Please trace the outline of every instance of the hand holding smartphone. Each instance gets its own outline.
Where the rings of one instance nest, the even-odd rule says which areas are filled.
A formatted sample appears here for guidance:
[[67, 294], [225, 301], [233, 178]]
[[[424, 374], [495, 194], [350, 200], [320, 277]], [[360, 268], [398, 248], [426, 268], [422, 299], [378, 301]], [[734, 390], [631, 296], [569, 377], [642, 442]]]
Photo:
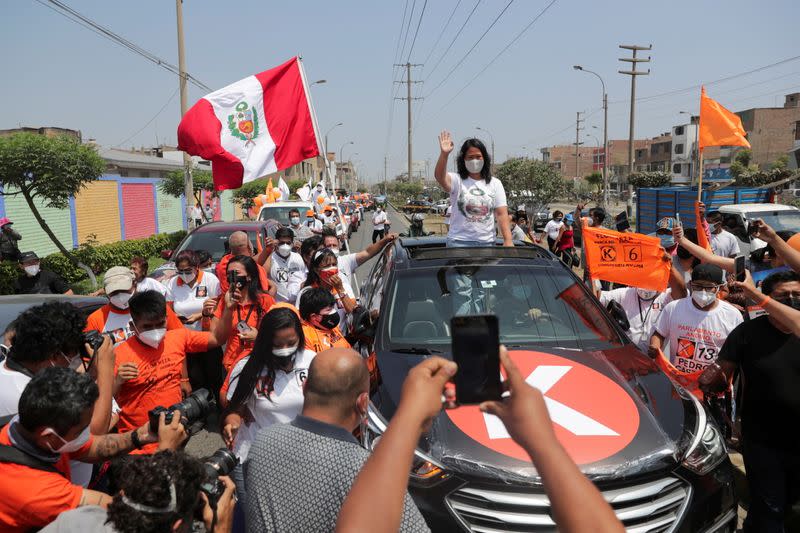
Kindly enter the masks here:
[[736, 281], [742, 282], [746, 280], [745, 269], [745, 255], [739, 255], [734, 258], [735, 273], [735, 277]]
[[501, 400], [502, 390], [500, 378], [499, 343], [499, 331], [498, 320], [495, 315], [469, 315], [452, 317], [451, 322], [451, 335], [453, 360], [458, 364], [458, 371], [455, 376], [456, 399], [459, 404], [478, 404], [486, 401]]

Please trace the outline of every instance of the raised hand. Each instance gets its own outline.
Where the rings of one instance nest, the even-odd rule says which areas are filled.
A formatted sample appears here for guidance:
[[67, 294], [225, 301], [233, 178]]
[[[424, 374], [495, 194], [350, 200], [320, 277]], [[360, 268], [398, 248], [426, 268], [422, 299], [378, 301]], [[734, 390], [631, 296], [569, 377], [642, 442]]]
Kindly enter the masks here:
[[452, 140], [451, 135], [447, 130], [444, 130], [440, 133], [439, 138], [440, 148], [442, 153], [448, 154], [454, 150], [454, 144]]

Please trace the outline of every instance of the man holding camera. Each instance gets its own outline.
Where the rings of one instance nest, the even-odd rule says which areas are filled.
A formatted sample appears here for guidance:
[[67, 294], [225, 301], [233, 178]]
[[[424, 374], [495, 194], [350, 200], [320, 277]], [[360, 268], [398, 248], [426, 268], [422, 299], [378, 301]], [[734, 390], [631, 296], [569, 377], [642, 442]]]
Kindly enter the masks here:
[[19, 415], [0, 431], [0, 530], [7, 532], [21, 532], [48, 524], [60, 513], [84, 505], [107, 506], [112, 500], [107, 494], [71, 484], [70, 459], [89, 463], [105, 461], [146, 445], [151, 445], [165, 449], [175, 449], [185, 440], [186, 434], [180, 422], [180, 413], [173, 413], [171, 425], [164, 424], [164, 415], [160, 419], [158, 435], [150, 432], [149, 423], [125, 433], [92, 436], [89, 429], [95, 402], [98, 397], [98, 388], [89, 375], [76, 373], [69, 368], [46, 368], [34, 376], [23, 392], [19, 402]]
[[[223, 317], [210, 332], [195, 331], [183, 328], [166, 331], [167, 309], [165, 297], [153, 290], [133, 295], [129, 303], [134, 335], [116, 348], [116, 370], [115, 397], [121, 409], [118, 427], [120, 431], [129, 431], [148, 422], [149, 411], [160, 406], [171, 406], [182, 400], [181, 384], [182, 370], [187, 354], [205, 352], [226, 342], [231, 331], [233, 298], [230, 292], [225, 293], [222, 311]], [[157, 449], [153, 443], [133, 452], [151, 454]]]

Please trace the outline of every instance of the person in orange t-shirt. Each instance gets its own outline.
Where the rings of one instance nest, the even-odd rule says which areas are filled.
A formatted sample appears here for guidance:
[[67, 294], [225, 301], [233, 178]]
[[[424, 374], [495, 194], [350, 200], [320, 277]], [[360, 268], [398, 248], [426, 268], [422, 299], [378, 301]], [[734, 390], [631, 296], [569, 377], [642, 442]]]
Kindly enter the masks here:
[[351, 348], [350, 344], [344, 337], [338, 327], [339, 317], [334, 296], [327, 289], [317, 288], [310, 288], [301, 295], [299, 311], [302, 321], [302, 325], [305, 338], [305, 347], [317, 353], [333, 347]]
[[[257, 266], [254, 260], [247, 256], [236, 256], [228, 262], [228, 268], [225, 278], [234, 280], [231, 284], [230, 292], [235, 302], [229, 318], [223, 317], [223, 308], [217, 305], [211, 324], [212, 329], [219, 326], [220, 322], [227, 321], [230, 328], [231, 334], [227, 341], [225, 352], [223, 356], [223, 367], [227, 373], [240, 359], [248, 354], [253, 346], [262, 317], [266, 314], [275, 303], [274, 299], [260, 288]], [[208, 314], [208, 309], [204, 307], [204, 313]]]
[[229, 249], [230, 253], [223, 256], [217, 264], [215, 272], [220, 282], [220, 287], [222, 292], [227, 292], [229, 285], [227, 277], [228, 263], [236, 256], [246, 256], [252, 258], [256, 263], [258, 270], [258, 276], [260, 283], [260, 288], [264, 291], [274, 296], [277, 287], [270, 284], [266, 270], [262, 266], [268, 259], [274, 248], [274, 244], [270, 239], [266, 239], [267, 245], [256, 255], [253, 250], [252, 245], [245, 231], [236, 231], [231, 234], [228, 240]]
[[[219, 307], [223, 319], [212, 325], [211, 332], [195, 331], [183, 328], [167, 331], [165, 327], [167, 306], [164, 296], [153, 290], [134, 295], [129, 302], [135, 335], [115, 349], [116, 367], [115, 398], [120, 408], [118, 427], [120, 431], [126, 431], [147, 423], [149, 411], [158, 406], [169, 407], [182, 400], [181, 384], [183, 368], [187, 353], [204, 352], [224, 343], [229, 336], [234, 296], [229, 291]], [[156, 446], [149, 445], [134, 453], [154, 453]]]
[[95, 403], [99, 394], [97, 386], [88, 374], [80, 374], [65, 367], [49, 367], [37, 373], [23, 390], [19, 403], [19, 415], [0, 431], [0, 446], [29, 460], [36, 460], [45, 468], [39, 468], [9, 460], [0, 462], [0, 530], [6, 533], [24, 532], [43, 527], [53, 521], [60, 513], [85, 505], [107, 506], [111, 501], [111, 497], [101, 492], [84, 488], [71, 482], [70, 460], [92, 463], [101, 462], [128, 453], [136, 447], [162, 440], [158, 445], [161, 449], [175, 449], [187, 438], [178, 416], [174, 416], [173, 424], [167, 426], [161, 421], [158, 436], [151, 434], [148, 424], [124, 433], [92, 436], [89, 428]]

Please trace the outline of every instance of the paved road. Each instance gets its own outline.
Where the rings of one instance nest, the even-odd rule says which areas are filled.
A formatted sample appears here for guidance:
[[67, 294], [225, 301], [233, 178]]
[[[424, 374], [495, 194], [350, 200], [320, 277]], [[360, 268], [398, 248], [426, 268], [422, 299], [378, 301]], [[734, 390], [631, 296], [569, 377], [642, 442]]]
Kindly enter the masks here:
[[[205, 457], [209, 456], [218, 449], [225, 446], [218, 431], [219, 422], [216, 417], [211, 417], [207, 425], [209, 429], [203, 430], [191, 438], [186, 448], [187, 453], [200, 457]], [[353, 252], [361, 251], [371, 244], [372, 228], [372, 212], [366, 212], [366, 219], [361, 225], [358, 231], [353, 234], [350, 241], [350, 247]], [[408, 224], [404, 216], [390, 207], [388, 213], [392, 232], [402, 232], [407, 229]], [[360, 294], [360, 286], [369, 274], [376, 259], [373, 259], [360, 266], [356, 273], [358, 284], [354, 289]]]

